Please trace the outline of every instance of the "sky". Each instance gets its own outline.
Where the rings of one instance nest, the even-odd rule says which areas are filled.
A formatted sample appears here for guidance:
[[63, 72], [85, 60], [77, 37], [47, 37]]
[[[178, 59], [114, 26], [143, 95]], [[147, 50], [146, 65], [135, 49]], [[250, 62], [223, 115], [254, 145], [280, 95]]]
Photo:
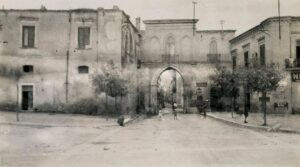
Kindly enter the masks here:
[[[95, 9], [98, 7], [111, 8], [116, 5], [127, 13], [131, 17], [131, 21], [134, 23], [136, 17], [141, 17], [142, 20], [159, 19], [189, 19], [193, 18], [193, 7], [192, 0], [0, 0], [1, 7], [7, 9], [39, 9], [42, 4], [48, 9], [64, 9], [87, 8], [91, 8]], [[221, 20], [224, 20], [224, 29], [232, 29], [237, 30], [236, 35], [237, 35], [257, 25], [266, 18], [278, 15], [278, 0], [193, 0], [197, 2], [196, 9], [196, 19], [200, 19], [197, 25], [197, 30], [210, 30], [221, 29]], [[281, 15], [300, 16], [300, 0], [281, 0]], [[143, 24], [141, 28], [145, 28]]]

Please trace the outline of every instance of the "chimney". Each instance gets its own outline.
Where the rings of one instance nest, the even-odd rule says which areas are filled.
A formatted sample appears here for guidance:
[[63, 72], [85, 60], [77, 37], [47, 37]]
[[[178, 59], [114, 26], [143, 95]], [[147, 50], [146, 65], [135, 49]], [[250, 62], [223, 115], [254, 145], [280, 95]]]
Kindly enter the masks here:
[[119, 7], [117, 5], [113, 5], [113, 9], [115, 10], [119, 10]]
[[136, 19], [136, 27], [139, 32], [140, 30], [140, 25], [141, 19], [142, 18], [138, 17]]

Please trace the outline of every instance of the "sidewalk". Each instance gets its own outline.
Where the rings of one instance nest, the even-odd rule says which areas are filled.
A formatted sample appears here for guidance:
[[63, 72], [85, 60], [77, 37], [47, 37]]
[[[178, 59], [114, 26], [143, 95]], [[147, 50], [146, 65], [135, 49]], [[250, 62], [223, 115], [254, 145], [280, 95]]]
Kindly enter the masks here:
[[[16, 113], [12, 112], [0, 111], [0, 124], [17, 125], [32, 126], [65, 127], [97, 127], [114, 126], [118, 126], [117, 122], [117, 118], [108, 118], [108, 120], [107, 121], [105, 117], [101, 116], [75, 115], [77, 114], [59, 114], [37, 113], [25, 113], [23, 112], [19, 113], [19, 117], [20, 121], [18, 123], [16, 120]], [[129, 116], [125, 116], [125, 123], [130, 122], [133, 120]]]
[[262, 126], [263, 122], [263, 113], [249, 113], [249, 115], [247, 119], [248, 123], [246, 125], [244, 122], [244, 117], [243, 113], [242, 115], [234, 113], [234, 117], [232, 119], [231, 112], [208, 112], [208, 115], [216, 118], [220, 118], [228, 121], [229, 122], [233, 122], [242, 125], [247, 126], [251, 126], [259, 128], [264, 129], [276, 128], [278, 130], [290, 132], [294, 131], [298, 131], [300, 134], [300, 115], [282, 114], [267, 114], [267, 124], [268, 124], [267, 128]]

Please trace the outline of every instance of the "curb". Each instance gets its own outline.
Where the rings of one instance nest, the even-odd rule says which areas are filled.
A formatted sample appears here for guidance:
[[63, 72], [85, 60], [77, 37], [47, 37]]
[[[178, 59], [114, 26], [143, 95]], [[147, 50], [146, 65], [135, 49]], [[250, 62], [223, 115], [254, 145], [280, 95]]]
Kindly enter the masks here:
[[[117, 121], [116, 124], [97, 125], [95, 126], [83, 125], [79, 125], [73, 124], [75, 125], [65, 124], [41, 124], [35, 123], [17, 122], [0, 122], [0, 125], [5, 125], [20, 126], [24, 126], [38, 128], [43, 128], [60, 127], [87, 127], [94, 128], [109, 127], [118, 126]], [[140, 117], [140, 115], [138, 115], [133, 118], [130, 118], [124, 121], [125, 126], [127, 124], [133, 123], [132, 122]]]
[[142, 118], [142, 115], [138, 115], [133, 118], [130, 118], [124, 121], [124, 125], [127, 125], [140, 118]]
[[285, 133], [300, 134], [300, 131], [292, 129], [285, 128], [281, 128], [277, 130], [272, 129], [272, 127], [259, 126], [255, 125], [243, 124], [239, 123], [229, 120], [212, 115], [208, 113], [207, 112], [207, 116], [215, 120], [220, 121], [229, 125], [245, 128], [250, 129], [263, 131], [272, 132], [280, 132]]
[[0, 125], [6, 125], [19, 126], [23, 126], [39, 128], [43, 128], [60, 127], [89, 127], [93, 128], [110, 127], [117, 126], [117, 124], [113, 125], [115, 124], [110, 124], [99, 126], [95, 126], [79, 125], [69, 125], [71, 124], [67, 125], [53, 124], [41, 124], [31, 123], [27, 123], [21, 122], [23, 123], [9, 122], [0, 122]]

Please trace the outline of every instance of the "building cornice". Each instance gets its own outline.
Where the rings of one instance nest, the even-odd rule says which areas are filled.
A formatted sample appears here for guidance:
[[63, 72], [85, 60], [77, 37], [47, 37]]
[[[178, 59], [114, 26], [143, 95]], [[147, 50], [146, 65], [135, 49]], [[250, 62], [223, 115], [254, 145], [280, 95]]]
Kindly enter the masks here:
[[[243, 39], [249, 37], [247, 36], [251, 36], [254, 33], [258, 32], [260, 30], [264, 30], [264, 26], [269, 23], [274, 22], [279, 20], [279, 17], [272, 17], [268, 18], [264, 20], [258, 25], [257, 25], [254, 27], [248, 30], [234, 38], [230, 40], [230, 43], [233, 44]], [[280, 17], [281, 21], [300, 21], [300, 17], [290, 16], [284, 16]]]
[[198, 22], [198, 19], [165, 19], [163, 20], [144, 20], [143, 23], [146, 24], [194, 24]]

